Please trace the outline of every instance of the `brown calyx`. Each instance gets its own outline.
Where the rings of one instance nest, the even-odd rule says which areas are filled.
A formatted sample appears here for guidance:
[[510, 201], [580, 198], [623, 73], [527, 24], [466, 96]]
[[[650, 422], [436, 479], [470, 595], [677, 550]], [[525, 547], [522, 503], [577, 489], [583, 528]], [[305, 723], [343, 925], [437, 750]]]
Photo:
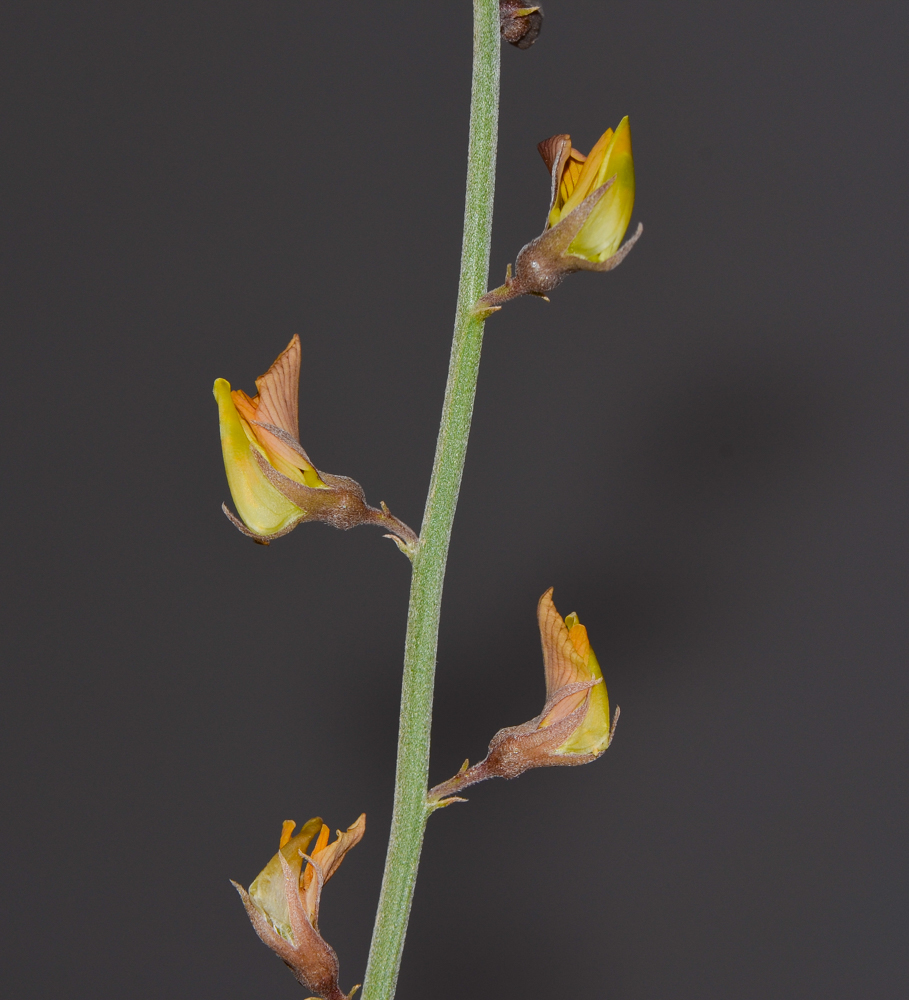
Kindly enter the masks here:
[[[542, 30], [543, 14], [541, 7], [532, 7], [517, 0], [500, 0], [500, 29], [502, 38], [520, 49], [527, 49], [533, 45]], [[529, 11], [522, 15], [519, 11]]]

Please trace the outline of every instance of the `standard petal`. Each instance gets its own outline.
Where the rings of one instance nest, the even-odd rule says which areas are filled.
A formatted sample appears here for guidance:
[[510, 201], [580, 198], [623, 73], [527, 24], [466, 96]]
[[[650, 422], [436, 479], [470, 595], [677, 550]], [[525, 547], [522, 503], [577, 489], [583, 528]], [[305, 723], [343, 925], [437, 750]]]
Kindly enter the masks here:
[[[608, 743], [609, 725], [609, 710], [608, 697], [598, 662], [590, 646], [586, 628], [580, 623], [576, 614], [572, 613], [563, 621], [553, 605], [551, 588], [541, 598], [537, 609], [543, 647], [547, 690], [547, 705], [539, 724], [542, 729], [553, 725], [569, 715], [586, 702], [588, 706], [583, 721], [561, 752], [593, 752], [592, 744], [598, 745], [603, 729], [603, 718], [605, 718], [605, 733]], [[561, 689], [593, 681], [596, 686], [582, 688], [566, 697], [558, 698]]]
[[549, 588], [542, 596], [538, 604], [538, 617], [544, 660], [547, 699], [560, 689], [566, 685], [586, 680], [585, 667], [570, 639], [568, 631], [552, 600], [553, 588]]
[[550, 210], [547, 221], [547, 228], [557, 224], [564, 215], [564, 205], [574, 192], [579, 179], [583, 173], [587, 157], [572, 147], [569, 134], [553, 136], [538, 144], [538, 149], [551, 174], [552, 182]]
[[301, 357], [301, 345], [299, 336], [295, 334], [288, 345], [265, 374], [255, 381], [259, 396], [258, 420], [278, 426], [299, 441], [298, 410], [298, 403]]
[[558, 134], [538, 143], [538, 150], [550, 174], [555, 170], [556, 176], [560, 178], [563, 165], [559, 163], [561, 157], [571, 149], [570, 134]]
[[325, 882], [329, 880], [337, 870], [347, 852], [359, 843], [365, 833], [365, 814], [361, 814], [355, 822], [344, 832], [338, 831], [336, 840], [319, 851], [314, 857], [319, 863], [323, 870]]
[[539, 143], [537, 148], [551, 174], [551, 193], [550, 206], [547, 215], [546, 229], [553, 224], [553, 217], [557, 222], [560, 208], [565, 199], [560, 197], [562, 176], [568, 159], [572, 150], [570, 136], [566, 134], [553, 136]]

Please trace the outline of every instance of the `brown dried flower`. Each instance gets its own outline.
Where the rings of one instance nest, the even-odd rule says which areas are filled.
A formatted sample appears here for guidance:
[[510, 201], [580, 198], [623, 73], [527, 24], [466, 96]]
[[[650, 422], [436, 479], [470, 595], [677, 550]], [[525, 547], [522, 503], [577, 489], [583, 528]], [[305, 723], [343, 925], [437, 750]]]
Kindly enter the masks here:
[[500, 27], [502, 38], [520, 49], [527, 49], [533, 45], [542, 30], [543, 12], [541, 6], [524, 6], [515, 0], [500, 0]]

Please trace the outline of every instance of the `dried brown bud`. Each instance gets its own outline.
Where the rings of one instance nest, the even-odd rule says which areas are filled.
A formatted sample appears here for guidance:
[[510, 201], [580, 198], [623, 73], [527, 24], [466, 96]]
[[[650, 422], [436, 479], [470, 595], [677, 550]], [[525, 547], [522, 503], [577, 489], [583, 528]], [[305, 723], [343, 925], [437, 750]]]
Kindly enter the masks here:
[[538, 605], [538, 616], [544, 659], [547, 697], [542, 712], [528, 723], [500, 730], [492, 739], [487, 757], [472, 767], [463, 766], [459, 774], [429, 791], [429, 803], [437, 808], [462, 799], [450, 798], [468, 786], [493, 777], [513, 778], [534, 767], [577, 765], [596, 760], [611, 743], [618, 714], [610, 723], [609, 702], [601, 671], [588, 639], [586, 630], [574, 613], [563, 620], [553, 605], [551, 588], [541, 598]]
[[532, 46], [541, 31], [543, 16], [542, 8], [538, 6], [524, 6], [514, 0], [500, 0], [500, 27], [502, 38], [520, 49], [526, 49]]

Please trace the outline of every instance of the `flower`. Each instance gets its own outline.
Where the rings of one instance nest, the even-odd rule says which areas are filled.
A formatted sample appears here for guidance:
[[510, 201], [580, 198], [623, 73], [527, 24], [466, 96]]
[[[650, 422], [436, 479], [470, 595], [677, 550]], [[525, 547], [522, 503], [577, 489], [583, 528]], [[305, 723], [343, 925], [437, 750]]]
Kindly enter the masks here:
[[459, 774], [429, 791], [429, 802], [437, 808], [461, 799], [449, 797], [471, 784], [494, 777], [513, 778], [534, 767], [587, 764], [602, 755], [611, 743], [619, 713], [618, 708], [611, 724], [608, 696], [600, 668], [589, 642], [586, 629], [573, 613], [563, 620], [554, 606], [551, 587], [542, 596], [538, 604], [538, 620], [542, 643], [546, 684], [546, 701], [540, 714], [529, 722], [500, 730], [492, 739], [487, 757], [472, 767], [463, 766]]
[[642, 233], [643, 227], [639, 224], [635, 233], [624, 245], [620, 245], [629, 225], [634, 202], [635, 184], [629, 119], [626, 115], [615, 130], [607, 129], [586, 157], [572, 146], [570, 135], [556, 135], [540, 143], [538, 148], [551, 174], [551, 192], [550, 207], [543, 233], [524, 247], [517, 256], [513, 275], [509, 265], [505, 284], [483, 296], [475, 308], [476, 313], [484, 318], [508, 300], [524, 294], [533, 294], [544, 298], [570, 273], [582, 270], [607, 272], [620, 264]]
[[224, 505], [225, 514], [239, 530], [263, 545], [287, 533], [304, 521], [322, 521], [343, 529], [366, 523], [385, 527], [402, 550], [412, 558], [418, 539], [413, 531], [381, 505], [381, 511], [367, 505], [362, 488], [354, 480], [317, 471], [299, 442], [298, 404], [301, 346], [296, 334], [265, 375], [256, 380], [258, 395], [251, 397], [241, 390], [233, 390], [225, 379], [216, 379], [213, 390], [219, 409], [222, 449], [228, 481], [239, 519]]
[[[347, 1000], [358, 987], [345, 995], [338, 986], [339, 965], [336, 954], [318, 932], [318, 915], [322, 889], [337, 870], [347, 852], [361, 840], [365, 831], [365, 814], [343, 833], [337, 830], [337, 839], [329, 845], [329, 828], [317, 817], [309, 820], [294, 837], [295, 821], [284, 821], [278, 851], [250, 886], [248, 892], [236, 882], [232, 882], [240, 895], [253, 926], [262, 941], [284, 960], [301, 984], [326, 1000]], [[316, 833], [318, 838], [310, 855], [305, 852]]]
[[567, 253], [597, 263], [603, 262], [617, 250], [630, 222], [634, 201], [635, 183], [629, 120], [626, 115], [615, 131], [607, 129], [586, 158], [574, 148], [568, 135], [554, 137], [539, 144], [541, 154], [552, 176], [552, 201], [547, 227], [554, 227], [584, 201], [588, 195], [598, 190], [613, 179], [568, 247]]

